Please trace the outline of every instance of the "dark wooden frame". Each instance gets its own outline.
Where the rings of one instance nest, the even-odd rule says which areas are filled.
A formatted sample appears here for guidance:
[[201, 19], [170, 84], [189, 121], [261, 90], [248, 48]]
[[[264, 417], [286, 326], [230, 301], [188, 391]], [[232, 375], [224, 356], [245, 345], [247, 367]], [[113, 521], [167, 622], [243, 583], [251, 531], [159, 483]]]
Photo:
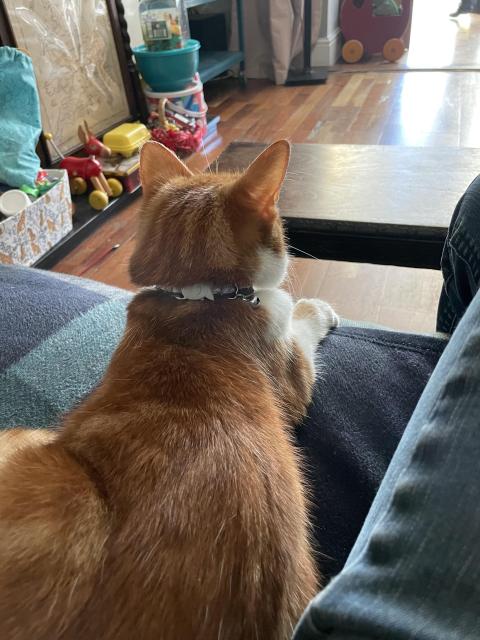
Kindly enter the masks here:
[[10, 20], [5, 6], [2, 0], [0, 0], [0, 45], [7, 46], [16, 46], [15, 38], [13, 32]]
[[[142, 90], [139, 77], [133, 60], [124, 7], [121, 0], [106, 0], [111, 25], [122, 77], [130, 113], [126, 121], [139, 120], [146, 122], [148, 115], [148, 109], [145, 97]], [[15, 36], [4, 2], [0, 0], [0, 45], [17, 47]], [[43, 167], [53, 166], [47, 143], [42, 135], [38, 144], [37, 151]], [[74, 152], [80, 150], [81, 144], [71, 151]], [[94, 132], [99, 135], [104, 132]]]

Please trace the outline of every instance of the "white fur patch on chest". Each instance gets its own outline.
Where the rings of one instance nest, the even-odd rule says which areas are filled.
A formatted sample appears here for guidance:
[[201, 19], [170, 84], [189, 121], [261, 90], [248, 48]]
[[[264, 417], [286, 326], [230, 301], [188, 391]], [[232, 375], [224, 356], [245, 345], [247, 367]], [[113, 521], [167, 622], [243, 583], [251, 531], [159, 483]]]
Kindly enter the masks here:
[[288, 265], [288, 256], [286, 253], [278, 254], [267, 248], [261, 248], [258, 253], [259, 261], [259, 266], [253, 282], [255, 289], [272, 289], [278, 287], [283, 281], [287, 273]]
[[293, 301], [290, 295], [286, 291], [279, 289], [259, 289], [256, 293], [260, 301], [260, 306], [265, 309], [268, 315], [269, 323], [269, 329], [267, 339], [274, 340], [287, 340], [291, 334], [291, 326], [293, 307]]

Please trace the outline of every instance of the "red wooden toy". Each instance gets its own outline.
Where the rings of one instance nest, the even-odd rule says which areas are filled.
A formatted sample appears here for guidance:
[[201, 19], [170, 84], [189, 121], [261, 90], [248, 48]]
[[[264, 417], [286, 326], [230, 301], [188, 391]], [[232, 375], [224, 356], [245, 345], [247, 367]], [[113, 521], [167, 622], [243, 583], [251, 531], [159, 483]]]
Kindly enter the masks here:
[[366, 54], [382, 53], [385, 59], [391, 62], [398, 60], [404, 53], [409, 29], [413, 0], [401, 0], [402, 11], [400, 15], [393, 15], [383, 16], [374, 14], [373, 0], [344, 0], [340, 14], [340, 25], [345, 41], [342, 51], [342, 56], [346, 63], [356, 63]]
[[83, 144], [85, 153], [89, 155], [95, 155], [100, 157], [107, 158], [112, 155], [111, 149], [100, 141], [89, 128], [87, 123], [84, 119], [84, 125], [79, 125], [78, 130], [78, 135], [80, 140]]
[[45, 139], [49, 141], [62, 159], [58, 165], [68, 173], [71, 192], [75, 195], [83, 195], [87, 190], [87, 183], [89, 180], [93, 188], [89, 195], [88, 201], [91, 207], [97, 210], [103, 209], [108, 205], [109, 197], [118, 197], [123, 191], [123, 186], [117, 179], [113, 178], [107, 179], [103, 173], [102, 167], [100, 163], [94, 156], [82, 157], [71, 156], [65, 157], [55, 143], [51, 133], [44, 133]]
[[65, 169], [71, 179], [80, 178], [85, 181], [90, 180], [94, 188], [105, 191], [109, 196], [111, 190], [103, 173], [101, 164], [94, 156], [84, 157], [67, 156], [63, 158], [60, 163], [60, 168]]

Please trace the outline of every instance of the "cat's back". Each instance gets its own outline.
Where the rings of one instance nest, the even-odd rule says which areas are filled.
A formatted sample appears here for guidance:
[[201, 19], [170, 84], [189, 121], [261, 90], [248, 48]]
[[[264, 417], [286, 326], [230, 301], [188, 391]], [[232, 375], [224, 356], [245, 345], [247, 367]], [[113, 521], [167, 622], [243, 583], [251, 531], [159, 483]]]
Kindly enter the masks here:
[[151, 449], [137, 450], [135, 457], [128, 453], [129, 469], [106, 489], [112, 504], [112, 530], [102, 571], [88, 604], [72, 629], [71, 638], [90, 637], [95, 630], [99, 638], [133, 638], [172, 640], [178, 638], [215, 639], [220, 629], [224, 630], [219, 637], [230, 640], [277, 639], [283, 636], [270, 634], [279, 628], [274, 618], [287, 597], [292, 556], [301, 557], [302, 496], [297, 474], [284, 450], [290, 445], [278, 427], [278, 415], [265, 415], [266, 428], [231, 406], [227, 417], [202, 412], [187, 420], [174, 410], [163, 412], [164, 442], [154, 453]]
[[[25, 484], [22, 521], [35, 541], [29, 552], [29, 587], [25, 609], [34, 612], [30, 625], [17, 610], [18, 634], [2, 633], [7, 640], [39, 639], [160, 640], [217, 640], [282, 640], [290, 634], [292, 623], [316, 588], [305, 536], [305, 505], [294, 453], [268, 376], [243, 354], [232, 359], [231, 348], [203, 349], [188, 343], [177, 320], [174, 336], [162, 331], [158, 336], [131, 325], [115, 354], [100, 388], [67, 418], [60, 437], [22, 465], [27, 483], [37, 483], [38, 501], [28, 502]], [[46, 503], [54, 520], [63, 517], [65, 524], [40, 538], [29, 517], [44, 527]], [[20, 578], [18, 560], [13, 553], [5, 579], [13, 583]], [[45, 634], [31, 635], [37, 620], [45, 624]], [[31, 471], [37, 466], [43, 470], [41, 478]], [[91, 501], [96, 519], [85, 508]], [[45, 602], [44, 593], [54, 594]]]
[[[149, 364], [155, 367], [151, 393], [131, 388], [132, 412], [121, 410], [116, 419], [94, 416], [103, 429], [93, 437], [84, 426], [81, 432], [90, 448], [95, 441], [99, 458], [94, 467], [103, 468], [104, 488], [112, 512], [112, 529], [102, 573], [87, 606], [68, 637], [90, 637], [95, 628], [99, 638], [132, 638], [136, 632], [140, 638], [170, 640], [179, 638], [205, 640], [218, 637], [230, 640], [280, 639], [285, 621], [275, 619], [291, 597], [293, 607], [299, 594], [289, 593], [293, 560], [303, 563], [304, 500], [292, 448], [268, 380], [261, 370], [245, 372], [227, 364], [218, 352], [213, 356], [193, 350], [169, 347], [154, 366], [151, 352]], [[305, 584], [306, 591], [313, 594], [311, 566]], [[136, 436], [124, 437], [127, 429]], [[91, 400], [103, 404], [101, 396]]]

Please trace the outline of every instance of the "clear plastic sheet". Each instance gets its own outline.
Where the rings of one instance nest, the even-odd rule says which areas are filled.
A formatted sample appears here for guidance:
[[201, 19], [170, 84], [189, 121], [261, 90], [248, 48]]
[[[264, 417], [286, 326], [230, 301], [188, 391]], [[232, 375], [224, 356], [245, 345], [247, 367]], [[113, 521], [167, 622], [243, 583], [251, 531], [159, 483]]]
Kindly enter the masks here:
[[[32, 58], [40, 96], [43, 130], [51, 132], [60, 150], [65, 153], [78, 145], [77, 127], [85, 119], [96, 133], [112, 127], [129, 116], [129, 110], [109, 17], [106, 0], [23, 0], [20, 5], [18, 0], [4, 0], [18, 46], [27, 51]], [[51, 148], [52, 158], [57, 156]]]

